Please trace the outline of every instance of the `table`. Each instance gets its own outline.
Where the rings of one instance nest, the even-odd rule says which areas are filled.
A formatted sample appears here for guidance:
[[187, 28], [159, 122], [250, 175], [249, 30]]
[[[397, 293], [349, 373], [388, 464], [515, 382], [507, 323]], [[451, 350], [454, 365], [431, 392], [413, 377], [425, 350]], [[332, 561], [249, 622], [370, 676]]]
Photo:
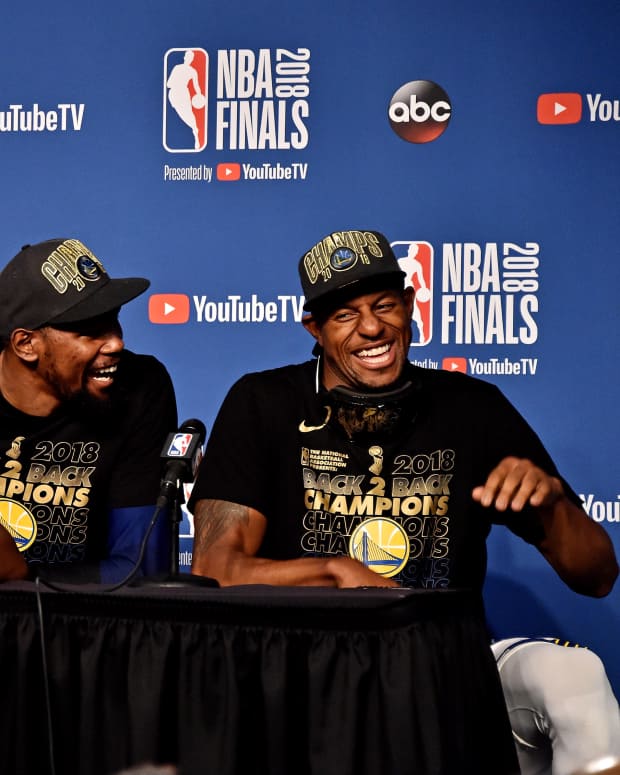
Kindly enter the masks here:
[[[129, 588], [107, 593], [94, 585], [57, 591], [40, 589], [54, 758], [57, 775], [110, 775], [128, 766], [146, 762], [177, 764], [181, 775], [459, 775], [512, 774], [518, 771], [499, 680], [487, 641], [481, 600], [465, 591], [423, 591], [400, 589], [345, 590], [248, 586], [224, 588]], [[5, 775], [51, 774], [44, 674], [36, 589], [32, 581], [0, 584], [0, 645], [3, 691], [0, 706], [0, 749]]]

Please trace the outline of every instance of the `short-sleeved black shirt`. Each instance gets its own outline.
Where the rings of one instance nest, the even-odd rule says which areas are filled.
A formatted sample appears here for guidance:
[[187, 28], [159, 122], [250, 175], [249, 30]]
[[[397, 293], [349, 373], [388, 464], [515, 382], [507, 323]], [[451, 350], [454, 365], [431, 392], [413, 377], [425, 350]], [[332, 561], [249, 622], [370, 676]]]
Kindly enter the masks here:
[[[503, 523], [527, 541], [536, 543], [541, 533], [534, 510], [502, 513], [482, 507], [471, 499], [472, 488], [483, 483], [496, 464], [506, 456], [526, 457], [554, 476], [559, 474], [539, 438], [496, 386], [466, 375], [410, 366], [408, 375], [417, 387], [410, 399], [414, 404], [409, 418], [387, 437], [352, 443], [331, 419], [326, 425], [326, 396], [316, 389], [316, 360], [244, 376], [231, 388], [216, 419], [190, 502], [190, 510], [202, 498], [222, 499], [252, 507], [266, 516], [267, 530], [259, 555], [273, 559], [288, 559], [311, 555], [347, 554], [406, 586], [428, 588], [461, 587], [480, 588], [486, 569], [486, 539], [492, 523]], [[567, 487], [568, 494], [579, 504], [577, 496]]]
[[24, 414], [10, 405], [0, 396], [0, 521], [12, 534], [28, 562], [47, 565], [95, 563], [106, 556], [108, 509], [155, 504], [161, 476], [161, 454], [166, 435], [175, 429], [177, 424], [176, 404], [171, 380], [164, 366], [153, 357], [124, 351], [115, 380], [114, 391], [116, 398], [113, 411], [102, 416], [87, 408], [65, 405], [48, 417], [36, 417]]

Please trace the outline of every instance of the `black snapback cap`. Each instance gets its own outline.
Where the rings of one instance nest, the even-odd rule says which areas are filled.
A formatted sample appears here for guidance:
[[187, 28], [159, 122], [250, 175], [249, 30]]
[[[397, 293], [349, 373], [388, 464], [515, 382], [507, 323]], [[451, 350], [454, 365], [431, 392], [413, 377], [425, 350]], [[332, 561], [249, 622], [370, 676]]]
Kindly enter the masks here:
[[396, 287], [403, 287], [405, 274], [401, 269], [397, 259], [386, 237], [377, 231], [363, 230], [350, 230], [330, 233], [303, 255], [299, 262], [299, 272], [305, 299], [304, 309], [310, 311], [327, 306], [332, 302], [336, 303], [341, 297], [359, 292], [372, 292], [374, 286], [381, 288], [393, 283]]
[[51, 239], [32, 245], [27, 245], [0, 271], [0, 335], [6, 337], [16, 328], [35, 329], [48, 325], [71, 323], [92, 318], [116, 309], [144, 292], [151, 284], [146, 278], [110, 278], [99, 259], [78, 239]]

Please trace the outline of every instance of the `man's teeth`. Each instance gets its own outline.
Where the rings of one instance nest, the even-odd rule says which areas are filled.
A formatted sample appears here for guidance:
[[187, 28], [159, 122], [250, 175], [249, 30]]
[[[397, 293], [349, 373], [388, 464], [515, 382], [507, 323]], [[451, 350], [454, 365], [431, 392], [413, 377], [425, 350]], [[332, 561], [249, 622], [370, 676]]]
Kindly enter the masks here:
[[390, 344], [385, 344], [385, 345], [376, 347], [374, 348], [360, 351], [356, 354], [360, 357], [375, 357], [386, 353], [390, 348]]
[[93, 377], [96, 379], [107, 379], [113, 377], [117, 370], [117, 366], [112, 366], [93, 370]]

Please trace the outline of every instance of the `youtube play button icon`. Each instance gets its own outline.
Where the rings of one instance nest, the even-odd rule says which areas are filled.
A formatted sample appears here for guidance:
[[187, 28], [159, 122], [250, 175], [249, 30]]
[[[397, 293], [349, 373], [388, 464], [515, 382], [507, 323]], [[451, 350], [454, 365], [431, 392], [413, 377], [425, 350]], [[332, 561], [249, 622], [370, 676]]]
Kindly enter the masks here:
[[241, 168], [239, 163], [218, 163], [216, 170], [216, 176], [218, 181], [236, 181], [240, 179], [241, 173]]
[[539, 95], [537, 103], [537, 119], [539, 123], [551, 125], [572, 124], [577, 123], [581, 120], [582, 114], [582, 98], [580, 94], [576, 93], [549, 93]]
[[149, 317], [149, 322], [157, 324], [180, 324], [187, 323], [190, 316], [190, 298], [185, 294], [152, 294], [149, 299], [148, 311]]
[[445, 357], [442, 362], [442, 369], [453, 372], [456, 371], [464, 373], [467, 373], [467, 362], [466, 358], [462, 357]]

